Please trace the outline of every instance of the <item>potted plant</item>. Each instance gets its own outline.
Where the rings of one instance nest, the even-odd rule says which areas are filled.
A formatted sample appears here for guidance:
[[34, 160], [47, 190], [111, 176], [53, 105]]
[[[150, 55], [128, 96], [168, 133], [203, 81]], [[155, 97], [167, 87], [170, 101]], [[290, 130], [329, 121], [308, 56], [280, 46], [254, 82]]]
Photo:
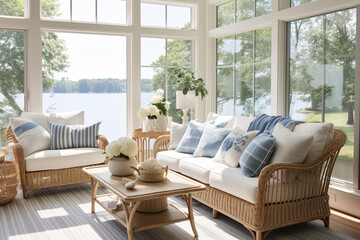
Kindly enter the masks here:
[[143, 129], [143, 131], [152, 131], [159, 132], [166, 131], [168, 123], [167, 122], [167, 114], [170, 107], [170, 103], [164, 98], [164, 92], [161, 88], [156, 91], [156, 95], [152, 98], [151, 102], [148, 107], [144, 108], [145, 107], [141, 107], [138, 112], [138, 115], [139, 119], [144, 120], [145, 118], [145, 123]]
[[[183, 124], [188, 123], [188, 119], [187, 112], [190, 108], [190, 111], [195, 108], [196, 97], [200, 95], [202, 100], [208, 93], [207, 89], [206, 89], [204, 80], [201, 78], [195, 78], [195, 73], [188, 68], [181, 67], [177, 65], [172, 71], [169, 77], [171, 82], [176, 82], [173, 86], [181, 91], [176, 91], [176, 109], [183, 109]], [[193, 114], [191, 111], [191, 117]]]
[[176, 80], [176, 84], [174, 85], [177, 89], [181, 89], [182, 93], [185, 95], [193, 91], [196, 97], [197, 96], [201, 95], [201, 101], [208, 93], [207, 89], [206, 89], [204, 80], [201, 78], [195, 78], [195, 73], [188, 68], [180, 67], [181, 66], [176, 66], [173, 70], [171, 76], [170, 74], [170, 78], [175, 78]]
[[113, 141], [108, 144], [105, 150], [106, 155], [109, 159], [108, 167], [110, 172], [114, 175], [119, 176], [125, 176], [133, 174], [134, 170], [131, 166], [137, 167], [137, 162], [134, 156], [138, 153], [138, 149], [135, 141], [127, 137], [122, 137]]

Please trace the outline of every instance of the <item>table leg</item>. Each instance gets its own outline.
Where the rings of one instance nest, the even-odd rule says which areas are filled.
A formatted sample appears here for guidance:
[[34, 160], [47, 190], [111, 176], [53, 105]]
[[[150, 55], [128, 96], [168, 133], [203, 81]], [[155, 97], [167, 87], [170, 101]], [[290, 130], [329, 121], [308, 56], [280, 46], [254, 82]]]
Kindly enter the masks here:
[[192, 229], [195, 237], [198, 237], [198, 232], [197, 232], [194, 220], [193, 210], [192, 205], [192, 194], [185, 194], [184, 197], [188, 207], [188, 217], [191, 224]]
[[133, 223], [135, 216], [136, 211], [140, 205], [141, 203], [141, 201], [137, 202], [136, 202], [133, 207], [132, 206], [131, 212], [128, 218], [127, 219], [127, 228], [128, 240], [133, 240]]
[[94, 213], [95, 211], [95, 201], [97, 193], [97, 190], [99, 183], [98, 181], [94, 180], [94, 178], [91, 178], [90, 182], [91, 184], [91, 213]]

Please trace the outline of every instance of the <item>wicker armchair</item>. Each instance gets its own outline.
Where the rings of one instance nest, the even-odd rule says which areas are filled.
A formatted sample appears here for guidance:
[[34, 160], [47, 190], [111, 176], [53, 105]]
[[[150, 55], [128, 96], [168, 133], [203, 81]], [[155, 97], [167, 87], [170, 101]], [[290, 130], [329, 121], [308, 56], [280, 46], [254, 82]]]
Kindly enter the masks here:
[[[340, 150], [347, 140], [346, 134], [342, 130], [335, 129], [333, 140], [327, 148], [319, 158], [313, 162], [306, 164], [271, 164], [265, 167], [260, 173], [255, 204], [253, 204], [230, 194], [219, 190], [208, 185], [206, 191], [192, 194], [194, 198], [212, 208], [214, 217], [220, 212], [232, 218], [245, 226], [251, 233], [254, 239], [259, 240], [264, 239], [272, 230], [283, 227], [312, 220], [321, 219], [327, 228], [329, 225], [330, 209], [328, 191], [331, 175], [335, 162]], [[157, 152], [166, 150], [171, 136], [161, 136], [156, 141], [154, 145], [154, 156], [156, 156]]]
[[[18, 142], [16, 138], [10, 125], [9, 125], [6, 130], [5, 134], [6, 144], [13, 151], [15, 161], [19, 171], [21, 184], [24, 198], [29, 198], [36, 192], [42, 189], [46, 188], [62, 186], [90, 182], [90, 177], [82, 171], [83, 166], [63, 169], [49, 170], [29, 172], [26, 171], [26, 162], [22, 145]], [[107, 139], [104, 136], [100, 135], [97, 138], [98, 147], [104, 150], [108, 143]], [[100, 163], [95, 165], [101, 165]]]

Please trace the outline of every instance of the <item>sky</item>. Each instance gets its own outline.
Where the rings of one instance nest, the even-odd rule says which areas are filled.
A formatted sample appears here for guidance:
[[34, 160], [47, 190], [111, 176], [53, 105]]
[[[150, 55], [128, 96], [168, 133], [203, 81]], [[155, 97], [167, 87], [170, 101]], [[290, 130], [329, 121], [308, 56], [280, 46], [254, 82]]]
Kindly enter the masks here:
[[[86, 78], [113, 78], [126, 79], [126, 37], [122, 36], [70, 33], [63, 33], [57, 32], [58, 36], [66, 41], [68, 59], [70, 66], [66, 72], [55, 73], [55, 77], [58, 81], [63, 78], [75, 81]], [[100, 0], [98, 3], [98, 22], [105, 23], [126, 24], [126, 1], [118, 0]], [[152, 62], [157, 60], [159, 56], [165, 55], [165, 39], [151, 38], [143, 38], [141, 42], [142, 56], [141, 65], [151, 65]], [[142, 25], [157, 26], [165, 26], [165, 5], [146, 4], [142, 3], [141, 13]], [[95, 22], [95, 0], [77, 0], [72, 2], [72, 17], [73, 21]], [[168, 6], [168, 16], [167, 23], [168, 27], [180, 27], [189, 22], [191, 13], [189, 8], [173, 6]], [[55, 19], [70, 21], [70, 0], [61, 0], [60, 11], [61, 15]], [[141, 78], [152, 78], [153, 72], [151, 68], [142, 68]]]

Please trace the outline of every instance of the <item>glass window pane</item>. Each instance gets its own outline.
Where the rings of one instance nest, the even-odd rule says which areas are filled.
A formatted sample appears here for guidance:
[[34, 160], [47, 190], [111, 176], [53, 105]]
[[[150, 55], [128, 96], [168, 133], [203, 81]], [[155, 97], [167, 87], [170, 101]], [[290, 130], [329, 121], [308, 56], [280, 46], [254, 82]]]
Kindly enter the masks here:
[[217, 39], [217, 66], [224, 65], [230, 65], [234, 64], [234, 50], [235, 52], [234, 45], [234, 36], [229, 36], [231, 37], [228, 37]]
[[255, 90], [254, 94], [255, 102], [255, 116], [257, 116], [263, 113], [271, 115], [271, 64], [258, 64], [256, 65], [255, 66]]
[[[172, 119], [173, 122], [182, 123], [182, 119], [183, 113], [182, 109], [176, 109], [176, 91], [181, 89], [177, 89], [174, 85], [176, 83], [176, 79], [175, 78], [171, 79], [168, 78], [168, 80], [167, 84], [168, 84], [166, 93], [167, 99], [170, 103], [169, 116], [173, 118]], [[171, 76], [173, 68], [168, 68], [168, 76]], [[189, 110], [188, 115], [190, 118], [190, 112]]]
[[236, 51], [236, 64], [241, 64], [252, 63], [253, 61], [253, 49], [254, 45], [253, 40], [253, 31], [245, 33], [243, 33], [236, 35], [236, 47], [235, 45]]
[[[43, 112], [59, 112], [77, 110], [81, 109], [85, 111], [85, 124], [89, 125], [98, 121], [102, 121], [100, 132], [106, 136], [110, 141], [126, 135], [126, 38], [121, 36], [63, 33], [43, 32]], [[105, 111], [104, 106], [109, 109], [117, 109], [120, 111]]]
[[272, 0], [256, 0], [256, 16], [259, 16], [273, 12], [272, 11]]
[[66, 20], [70, 21], [70, 0], [66, 0], [58, 1], [55, 3], [51, 0], [41, 0], [41, 17], [43, 18], [47, 18], [61, 20]]
[[335, 163], [335, 167], [332, 174], [333, 177], [353, 182], [353, 168], [354, 158], [353, 154], [354, 150], [354, 126], [355, 118], [354, 110], [355, 89], [354, 85], [355, 81], [355, 58], [344, 58], [342, 59], [329, 59], [326, 66], [325, 93], [325, 121], [334, 123], [334, 127], [343, 130], [347, 135], [348, 139], [341, 151]]
[[165, 27], [165, 9], [166, 5], [158, 4], [141, 3], [141, 25], [144, 26], [152, 26]]
[[141, 41], [141, 65], [144, 66], [165, 66], [165, 39], [157, 38], [142, 38]]
[[7, 16], [20, 17], [24, 17], [24, 0], [10, 0], [12, 1], [7, 0], [4, 0], [0, 1], [0, 16]]
[[253, 68], [252, 64], [247, 66], [240, 66], [236, 68], [236, 89], [235, 98], [236, 96], [235, 103], [235, 115], [249, 116], [253, 116]]
[[95, 22], [96, 20], [95, 0], [75, 0], [77, 1], [72, 1], [72, 20], [75, 21], [91, 22]]
[[290, 48], [290, 59], [299, 59], [308, 58], [319, 57], [323, 55], [323, 16], [291, 22]]
[[157, 68], [149, 67], [142, 67], [141, 70], [141, 106], [143, 107], [147, 107], [151, 101], [152, 97], [156, 96], [156, 90], [160, 88], [161, 88], [165, 91], [166, 89], [165, 68], [155, 67]]
[[[323, 69], [323, 64], [314, 60], [304, 61], [290, 62], [290, 100], [289, 98], [290, 108], [289, 115], [292, 119], [306, 121], [321, 121], [322, 103], [322, 95], [323, 77], [324, 77], [322, 69]], [[321, 118], [315, 118], [318, 114]]]
[[167, 65], [170, 66], [180, 65], [181, 66], [191, 66], [191, 46], [192, 48], [191, 40], [180, 40], [168, 39], [167, 42]]
[[355, 54], [356, 32], [356, 9], [347, 10], [338, 12], [326, 15], [326, 56], [334, 56], [348, 54]]
[[217, 27], [219, 27], [227, 25], [235, 22], [235, 0], [231, 0], [233, 1], [230, 1], [221, 5], [217, 6]]
[[303, 4], [315, 1], [317, 0], [291, 0], [291, 7], [297, 6]]
[[238, 0], [237, 3], [236, 15], [237, 17], [236, 21], [240, 21], [248, 19], [255, 17], [255, 11], [254, 13], [255, 7], [255, 0], [242, 0], [240, 1]]
[[0, 30], [0, 51], [1, 55], [0, 60], [0, 110], [0, 146], [2, 147], [6, 145], [4, 135], [6, 128], [9, 123], [9, 118], [19, 117], [24, 108], [24, 37], [24, 32], [22, 31]]
[[255, 48], [255, 62], [270, 62], [271, 60], [271, 28], [264, 28], [266, 29], [256, 30], [255, 32], [256, 36], [255, 41], [256, 41]]
[[189, 7], [169, 6], [167, 6], [167, 27], [176, 28], [187, 28], [187, 29], [191, 28], [191, 8]]
[[126, 24], [126, 1], [122, 0], [98, 0], [97, 2], [98, 6], [97, 10], [98, 12], [98, 19], [97, 19], [99, 23], [107, 23], [122, 24]]
[[234, 97], [233, 70], [232, 68], [224, 68], [220, 69], [217, 69], [217, 113], [224, 115], [234, 115]]

